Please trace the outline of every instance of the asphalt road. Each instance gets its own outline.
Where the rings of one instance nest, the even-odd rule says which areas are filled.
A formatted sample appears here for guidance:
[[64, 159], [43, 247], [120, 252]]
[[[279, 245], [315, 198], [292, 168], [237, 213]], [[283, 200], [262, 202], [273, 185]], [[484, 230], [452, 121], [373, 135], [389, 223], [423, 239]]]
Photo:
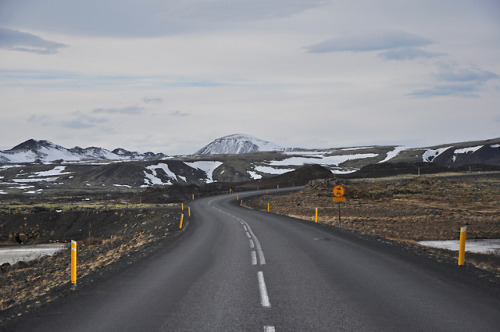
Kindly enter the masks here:
[[29, 317], [25, 317], [9, 329], [20, 331], [28, 330], [57, 331], [65, 330], [86, 331], [500, 331], [500, 302], [498, 288], [493, 292], [485, 283], [457, 267], [441, 269], [419, 257], [401, 251], [399, 247], [356, 236], [346, 232], [263, 212], [248, 210], [235, 204], [236, 194], [196, 200], [190, 203], [193, 215], [186, 231], [172, 244], [137, 264], [91, 288], [79, 291]]

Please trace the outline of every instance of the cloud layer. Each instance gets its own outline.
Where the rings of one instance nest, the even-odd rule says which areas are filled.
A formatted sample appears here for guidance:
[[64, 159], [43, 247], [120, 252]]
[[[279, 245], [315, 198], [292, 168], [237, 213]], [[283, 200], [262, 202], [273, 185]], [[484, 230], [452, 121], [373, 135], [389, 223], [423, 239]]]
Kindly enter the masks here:
[[350, 1], [318, 0], [147, 0], [19, 0], [0, 2], [0, 105], [2, 116], [1, 148], [9, 148], [31, 137], [50, 140], [64, 146], [85, 145], [182, 154], [194, 152], [215, 138], [236, 132], [245, 132], [283, 146], [326, 147], [365, 144], [403, 144], [422, 145], [498, 136], [500, 92], [500, 6], [497, 1], [420, 0], [411, 2], [354, 0]]
[[432, 42], [425, 38], [401, 31], [387, 31], [389, 32], [367, 33], [361, 35], [341, 37], [342, 38], [334, 38], [315, 44], [306, 47], [309, 53], [314, 53], [347, 52], [345, 51], [360, 52], [379, 51], [384, 50], [402, 48], [409, 48], [428, 45]]
[[41, 54], [53, 54], [58, 52], [60, 48], [66, 47], [66, 45], [46, 40], [42, 38], [32, 34], [6, 28], [0, 27], [0, 48], [8, 49], [11, 50], [29, 52]]
[[429, 88], [420, 89], [415, 91], [410, 94], [411, 96], [422, 97], [451, 96], [474, 97], [478, 97], [480, 91], [488, 81], [493, 80], [500, 79], [500, 76], [492, 72], [488, 71], [482, 70], [476, 66], [472, 66], [464, 68], [454, 63], [440, 63], [438, 67], [438, 71], [432, 75], [438, 84]]

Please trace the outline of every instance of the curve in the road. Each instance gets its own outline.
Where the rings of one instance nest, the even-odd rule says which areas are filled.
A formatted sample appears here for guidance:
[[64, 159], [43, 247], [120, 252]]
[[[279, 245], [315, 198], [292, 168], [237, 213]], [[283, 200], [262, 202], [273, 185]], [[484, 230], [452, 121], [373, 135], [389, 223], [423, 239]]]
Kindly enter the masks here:
[[[163, 331], [443, 331], [497, 331], [500, 324], [500, 306], [498, 285], [477, 279], [475, 275], [451, 266], [441, 266], [422, 257], [403, 251], [402, 247], [359, 236], [343, 231], [268, 213], [245, 209], [236, 204], [236, 194], [197, 200], [191, 203], [192, 216], [187, 230], [172, 244], [123, 272], [90, 289], [76, 291], [72, 296], [49, 305], [35, 314], [18, 321], [6, 328], [17, 331], [46, 330], [57, 331], [70, 327], [77, 331], [140, 331], [144, 330]], [[257, 193], [239, 193], [242, 198]]]

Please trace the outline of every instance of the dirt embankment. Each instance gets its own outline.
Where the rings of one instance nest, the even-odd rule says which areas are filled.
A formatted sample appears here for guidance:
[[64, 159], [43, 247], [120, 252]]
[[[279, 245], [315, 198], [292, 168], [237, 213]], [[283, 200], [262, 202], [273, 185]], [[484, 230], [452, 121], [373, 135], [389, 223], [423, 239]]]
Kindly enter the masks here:
[[[408, 245], [417, 246], [416, 241], [427, 240], [443, 240], [458, 239], [461, 226], [467, 225], [467, 239], [500, 238], [500, 176], [491, 176], [487, 177], [474, 177], [452, 178], [426, 177], [404, 180], [368, 181], [355, 181], [343, 180], [339, 182], [333, 179], [313, 181], [302, 191], [284, 195], [271, 195], [256, 198], [243, 204], [266, 212], [268, 202], [271, 212], [311, 221], [315, 220], [315, 209], [318, 208], [318, 219], [320, 223], [335, 226], [339, 224], [338, 203], [333, 203], [332, 188], [337, 184], [343, 184], [346, 190], [346, 203], [341, 204], [341, 222], [344, 229], [397, 241], [404, 242]], [[468, 263], [484, 269], [496, 271], [500, 278], [500, 257], [492, 255], [467, 254]], [[451, 251], [420, 248], [433, 253], [433, 255], [453, 257], [457, 255]]]
[[[31, 244], [53, 242], [66, 242], [73, 239], [78, 241], [78, 288], [85, 287], [93, 282], [142, 258], [172, 240], [179, 232], [180, 209], [176, 206], [171, 208], [123, 209], [100, 211], [90, 209], [58, 213], [53, 211], [30, 214], [4, 215], [0, 216], [1, 233], [3, 245], [21, 242]], [[13, 317], [21, 316], [41, 305], [64, 295], [72, 290], [70, 279], [70, 249], [52, 256], [31, 262], [19, 262], [12, 266], [8, 264], [2, 265], [0, 275], [0, 309], [2, 313], [0, 325]]]

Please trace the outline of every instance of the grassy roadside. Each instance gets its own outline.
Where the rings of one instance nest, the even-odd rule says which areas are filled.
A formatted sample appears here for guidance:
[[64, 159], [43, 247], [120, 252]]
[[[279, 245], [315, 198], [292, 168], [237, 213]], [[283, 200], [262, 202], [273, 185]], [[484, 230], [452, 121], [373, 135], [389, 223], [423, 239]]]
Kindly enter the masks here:
[[[467, 238], [500, 238], [500, 175], [490, 175], [477, 177], [449, 177], [437, 176], [429, 177], [395, 178], [355, 180], [337, 180], [333, 179], [312, 181], [303, 191], [280, 195], [265, 195], [243, 203], [247, 206], [266, 212], [268, 203], [272, 212], [314, 222], [316, 208], [318, 208], [318, 221], [324, 224], [339, 227], [338, 204], [333, 202], [332, 188], [337, 184], [343, 184], [346, 189], [346, 203], [341, 204], [341, 214], [342, 228], [351, 231], [405, 244], [416, 248], [421, 251], [426, 251], [437, 259], [446, 257], [454, 260], [457, 253], [447, 250], [425, 248], [416, 243], [422, 240], [441, 240], [458, 239], [460, 227], [464, 225], [468, 226]], [[500, 257], [490, 254], [468, 254], [465, 263], [496, 273], [500, 279]]]
[[[73, 229], [78, 241], [78, 289], [87, 287], [98, 280], [143, 258], [174, 239], [180, 233], [179, 222], [182, 211], [177, 207], [150, 207], [102, 210], [80, 205], [78, 211], [49, 212], [45, 211], [33, 214], [4, 215], [0, 218], [17, 218], [22, 221], [21, 226], [29, 229], [36, 227], [41, 234], [48, 224], [46, 222], [55, 215], [61, 219], [51, 221], [60, 232], [52, 230], [52, 236], [65, 242]], [[0, 275], [0, 309], [2, 313], [0, 320], [0, 327], [10, 319], [24, 315], [47, 303], [69, 294], [73, 289], [70, 283], [70, 249], [53, 256], [30, 262], [19, 262], [13, 265], [2, 265]], [[93, 225], [93, 235], [89, 236], [86, 227]], [[6, 223], [2, 223], [2, 234], [5, 230]], [[189, 221], [184, 220], [184, 229]], [[62, 223], [66, 227], [59, 227]]]

